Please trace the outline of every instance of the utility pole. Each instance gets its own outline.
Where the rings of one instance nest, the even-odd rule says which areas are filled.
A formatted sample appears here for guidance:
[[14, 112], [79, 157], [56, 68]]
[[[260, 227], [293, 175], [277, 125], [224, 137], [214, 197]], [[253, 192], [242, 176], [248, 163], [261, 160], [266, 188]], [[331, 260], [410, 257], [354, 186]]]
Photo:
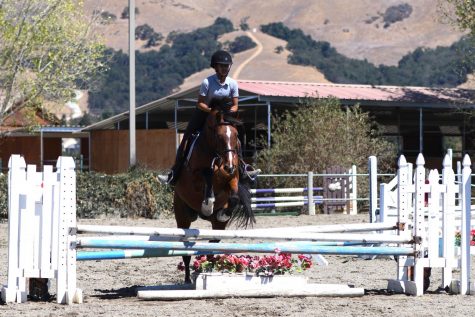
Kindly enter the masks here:
[[129, 0], [129, 167], [136, 166], [136, 120], [135, 109], [136, 107], [135, 88], [135, 24], [135, 0]]

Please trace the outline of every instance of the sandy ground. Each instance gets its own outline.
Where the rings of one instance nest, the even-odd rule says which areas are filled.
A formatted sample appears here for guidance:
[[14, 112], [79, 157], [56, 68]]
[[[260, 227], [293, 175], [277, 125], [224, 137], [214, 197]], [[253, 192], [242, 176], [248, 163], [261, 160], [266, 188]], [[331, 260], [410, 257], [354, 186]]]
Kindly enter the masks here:
[[[436, 293], [440, 280], [439, 270], [433, 270], [432, 282], [428, 293], [422, 297], [388, 294], [385, 289], [387, 285], [387, 279], [395, 277], [396, 267], [394, 260], [387, 258], [368, 260], [352, 256], [326, 256], [329, 266], [316, 266], [304, 273], [312, 283], [332, 283], [349, 284], [366, 289], [367, 295], [357, 298], [320, 298], [316, 297], [298, 298], [235, 298], [212, 300], [152, 301], [146, 302], [136, 299], [134, 290], [136, 286], [144, 286], [181, 283], [183, 276], [176, 268], [180, 258], [161, 258], [82, 262], [78, 262], [78, 285], [84, 292], [84, 303], [80, 305], [65, 306], [50, 302], [29, 302], [25, 304], [16, 304], [0, 305], [0, 316], [201, 316], [205, 315], [222, 316], [414, 316], [460, 316], [472, 314], [475, 310], [475, 299], [471, 296], [458, 296]], [[367, 222], [367, 214], [357, 216], [337, 215], [258, 217], [257, 227], [275, 227], [305, 225]], [[81, 221], [81, 223], [91, 223], [142, 226], [174, 227], [174, 219], [147, 220], [103, 219], [97, 220]], [[6, 280], [7, 260], [7, 226], [4, 222], [0, 227], [0, 280], [3, 284]], [[197, 221], [194, 227], [209, 228], [209, 224], [203, 221]], [[472, 260], [472, 277], [473, 273], [474, 260]]]

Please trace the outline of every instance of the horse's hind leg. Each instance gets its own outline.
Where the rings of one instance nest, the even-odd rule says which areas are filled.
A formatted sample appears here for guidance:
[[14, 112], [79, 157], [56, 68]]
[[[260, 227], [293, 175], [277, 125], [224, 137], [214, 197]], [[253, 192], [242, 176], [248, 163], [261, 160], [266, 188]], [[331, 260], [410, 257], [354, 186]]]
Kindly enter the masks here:
[[[177, 225], [178, 228], [186, 229], [190, 228], [192, 221], [197, 220], [192, 218], [190, 213], [188, 210], [189, 208], [175, 193], [174, 198], [174, 212]], [[183, 261], [185, 269], [185, 284], [191, 284], [190, 270], [190, 266], [191, 256], [182, 256]]]

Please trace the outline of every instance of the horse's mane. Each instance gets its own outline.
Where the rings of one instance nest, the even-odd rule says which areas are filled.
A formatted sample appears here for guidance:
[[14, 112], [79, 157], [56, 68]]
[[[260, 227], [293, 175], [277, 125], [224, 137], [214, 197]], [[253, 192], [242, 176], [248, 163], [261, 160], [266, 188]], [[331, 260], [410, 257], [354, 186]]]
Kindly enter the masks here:
[[222, 112], [223, 118], [224, 123], [230, 124], [234, 126], [239, 127], [243, 125], [243, 122], [239, 119], [237, 118], [235, 113], [229, 112]]

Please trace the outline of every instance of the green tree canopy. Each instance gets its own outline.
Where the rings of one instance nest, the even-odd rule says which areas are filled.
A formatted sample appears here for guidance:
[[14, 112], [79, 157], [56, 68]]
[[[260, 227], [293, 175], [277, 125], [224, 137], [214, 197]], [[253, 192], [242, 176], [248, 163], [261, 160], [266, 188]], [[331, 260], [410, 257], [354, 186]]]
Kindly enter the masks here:
[[468, 31], [473, 36], [475, 36], [475, 0], [439, 0], [439, 8], [441, 8], [442, 15], [447, 18], [450, 22], [454, 24], [463, 31]]
[[[368, 157], [374, 155], [378, 157], [378, 164], [381, 169], [387, 169], [396, 163], [395, 147], [379, 135], [376, 126], [367, 113], [361, 111], [358, 107], [349, 108], [344, 112], [338, 99], [319, 100], [309, 100], [293, 112], [287, 111], [280, 115], [274, 116], [272, 127], [272, 146], [260, 152], [256, 166], [260, 168], [266, 173], [302, 173], [308, 171], [321, 173], [324, 169], [334, 166], [340, 166], [349, 168], [354, 164], [361, 170], [366, 170]], [[271, 185], [294, 186], [296, 180], [287, 178], [284, 183]]]
[[94, 35], [94, 19], [85, 16], [82, 1], [70, 0], [22, 0], [12, 1], [0, 1], [0, 124], [13, 105], [31, 106], [40, 104], [45, 100], [62, 102], [70, 99], [74, 95], [74, 90], [87, 83], [90, 77], [104, 68], [104, 61], [101, 57], [105, 48], [100, 39]]

